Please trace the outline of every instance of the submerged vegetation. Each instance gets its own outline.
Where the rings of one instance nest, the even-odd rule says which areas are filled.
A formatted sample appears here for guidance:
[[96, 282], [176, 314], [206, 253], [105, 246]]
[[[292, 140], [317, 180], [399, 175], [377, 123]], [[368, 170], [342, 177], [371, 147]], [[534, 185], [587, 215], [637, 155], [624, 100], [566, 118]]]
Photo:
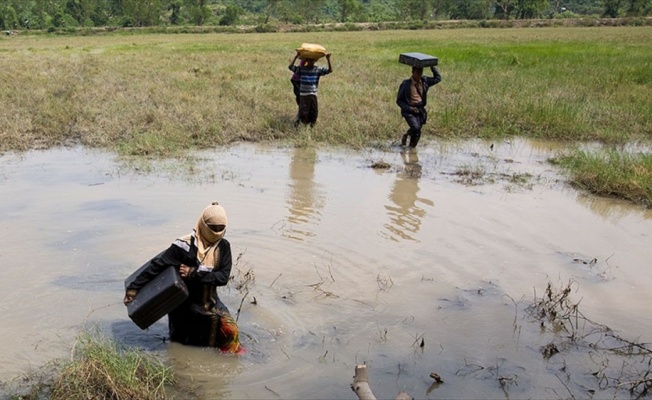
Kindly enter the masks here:
[[[525, 308], [525, 313], [532, 321], [539, 323], [542, 342], [548, 342], [539, 349], [542, 356], [552, 364], [559, 367], [555, 375], [564, 386], [568, 393], [556, 393], [559, 398], [586, 398], [601, 397], [639, 399], [648, 397], [652, 387], [651, 370], [652, 360], [652, 348], [650, 344], [624, 338], [610, 328], [586, 317], [579, 308], [580, 301], [574, 301], [571, 296], [576, 289], [576, 282], [570, 281], [556, 289], [550, 281], [541, 297], [535, 296], [534, 301]], [[582, 361], [574, 363], [565, 358], [574, 353]]]
[[71, 359], [54, 361], [37, 371], [16, 380], [8, 388], [13, 399], [30, 400], [44, 399], [63, 400], [104, 399], [132, 399], [155, 400], [169, 398], [166, 389], [174, 386], [175, 382], [172, 370], [159, 359], [137, 349], [121, 349], [112, 341], [97, 333], [86, 332], [81, 334], [74, 346]]

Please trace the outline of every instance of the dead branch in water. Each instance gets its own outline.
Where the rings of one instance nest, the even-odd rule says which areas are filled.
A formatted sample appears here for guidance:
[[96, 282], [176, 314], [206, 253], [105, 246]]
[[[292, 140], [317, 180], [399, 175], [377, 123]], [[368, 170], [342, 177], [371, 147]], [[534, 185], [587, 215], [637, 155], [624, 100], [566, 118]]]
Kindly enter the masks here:
[[[570, 297], [574, 283], [572, 280], [557, 289], [549, 282], [542, 298], [535, 296], [533, 303], [525, 309], [526, 313], [539, 322], [542, 331], [553, 335], [554, 341], [542, 347], [541, 352], [546, 360], [574, 349], [590, 349], [590, 359], [598, 366], [597, 370], [592, 373], [600, 390], [612, 389], [616, 392], [626, 389], [634, 399], [647, 396], [652, 387], [652, 349], [649, 344], [630, 340], [621, 337], [608, 327], [590, 320], [579, 311], [579, 302], [573, 302]], [[573, 399], [569, 385], [564, 383], [565, 388]]]
[[271, 288], [276, 281], [282, 276], [282, 273], [279, 273], [279, 274], [272, 282], [269, 286]]
[[[322, 289], [321, 286], [326, 282], [318, 270], [317, 266], [315, 266], [315, 270], [319, 278], [319, 282], [312, 284], [306, 285], [307, 287], [311, 287], [314, 291], [319, 293], [315, 298], [321, 297], [328, 298], [340, 298], [332, 292]], [[329, 269], [329, 273], [332, 281], [334, 282], [334, 278], [330, 272], [330, 266]]]
[[[368, 370], [366, 364], [360, 364], [355, 367], [355, 373], [351, 387], [355, 394], [357, 395], [359, 400], [375, 400], [377, 399], [374, 394], [370, 387], [368, 379]], [[413, 398], [405, 392], [401, 391], [396, 396], [393, 400], [409, 400]]]
[[[255, 276], [253, 272], [253, 268], [250, 268], [243, 272], [243, 268], [239, 265], [245, 252], [241, 252], [236, 259], [234, 265], [236, 274], [230, 278], [234, 283], [236, 290], [242, 294], [243, 294], [238, 308], [236, 314], [236, 322], [238, 321], [242, 308], [243, 304], [249, 293], [250, 286], [254, 284], [255, 280]], [[252, 304], [257, 304], [257, 301], [253, 300]]]

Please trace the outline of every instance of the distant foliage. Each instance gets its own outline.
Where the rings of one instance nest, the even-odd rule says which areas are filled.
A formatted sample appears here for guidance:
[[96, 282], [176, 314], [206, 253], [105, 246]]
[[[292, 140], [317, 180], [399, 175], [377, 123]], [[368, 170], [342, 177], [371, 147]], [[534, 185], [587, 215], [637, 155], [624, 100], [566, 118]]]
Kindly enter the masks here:
[[228, 5], [225, 10], [224, 14], [220, 20], [219, 24], [224, 26], [229, 25], [236, 25], [241, 14], [242, 14], [242, 10], [240, 7], [233, 5]]
[[18, 21], [17, 14], [14, 8], [10, 5], [0, 5], [0, 25], [4, 30], [11, 29], [18, 29]]
[[360, 22], [390, 22], [444, 20], [531, 19], [568, 17], [569, 15], [615, 17], [643, 17], [652, 15], [652, 0], [1, 0], [0, 5], [0, 27], [5, 30], [119, 26], [134, 27], [166, 25], [231, 26], [241, 23], [256, 26], [265, 26], [269, 24], [308, 24]]

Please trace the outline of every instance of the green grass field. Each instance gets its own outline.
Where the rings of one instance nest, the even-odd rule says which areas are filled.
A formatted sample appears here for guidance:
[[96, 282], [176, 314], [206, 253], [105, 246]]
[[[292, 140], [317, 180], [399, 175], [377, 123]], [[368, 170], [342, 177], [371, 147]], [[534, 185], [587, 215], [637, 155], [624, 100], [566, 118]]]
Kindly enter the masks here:
[[[439, 57], [443, 82], [429, 92], [430, 117], [421, 141], [474, 137], [495, 138], [518, 136], [573, 142], [599, 141], [609, 146], [637, 142], [650, 142], [652, 135], [652, 28], [644, 27], [584, 27], [412, 30], [340, 32], [228, 34], [224, 33], [69, 36], [29, 35], [8, 36], [0, 38], [0, 140], [0, 151], [48, 147], [63, 144], [81, 144], [131, 155], [172, 156], [189, 149], [212, 147], [238, 141], [283, 141], [291, 144], [322, 143], [359, 148], [382, 145], [397, 140], [406, 129], [394, 100], [399, 83], [410, 75], [409, 67], [397, 63], [401, 52], [423, 52]], [[333, 53], [334, 74], [322, 78], [320, 86], [320, 116], [316, 127], [310, 131], [292, 128], [292, 120], [296, 111], [287, 66], [296, 49], [302, 42], [320, 43]]]

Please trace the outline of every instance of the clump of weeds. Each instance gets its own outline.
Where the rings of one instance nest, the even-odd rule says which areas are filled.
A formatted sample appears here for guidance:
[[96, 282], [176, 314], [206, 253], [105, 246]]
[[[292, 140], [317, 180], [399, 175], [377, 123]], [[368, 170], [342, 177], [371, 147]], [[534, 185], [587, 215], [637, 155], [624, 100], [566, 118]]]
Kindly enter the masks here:
[[170, 398], [167, 390], [178, 390], [172, 369], [156, 356], [137, 349], [122, 349], [113, 341], [96, 332], [83, 332], [78, 338], [73, 347], [70, 360], [54, 360], [38, 370], [4, 385], [2, 389], [8, 391], [11, 398], [28, 400], [47, 399], [57, 400], [108, 399], [129, 399], [162, 400]]
[[590, 394], [610, 392], [615, 398], [622, 396], [621, 392], [626, 391], [633, 398], [642, 398], [647, 396], [652, 388], [652, 348], [649, 344], [627, 339], [619, 335], [607, 326], [595, 322], [587, 318], [579, 309], [580, 300], [575, 302], [571, 296], [576, 290], [576, 282], [570, 281], [557, 288], [549, 282], [541, 298], [535, 294], [534, 301], [525, 310], [527, 315], [539, 324], [543, 336], [552, 338], [549, 343], [541, 347], [541, 355], [547, 360], [563, 358], [563, 366], [559, 371], [564, 377], [556, 376], [564, 385], [572, 398], [577, 398], [571, 391], [571, 383], [578, 381], [572, 374], [586, 374], [586, 372], [572, 369], [566, 362], [564, 357], [579, 353], [588, 355], [587, 364], [596, 387], [588, 388], [577, 384]]

